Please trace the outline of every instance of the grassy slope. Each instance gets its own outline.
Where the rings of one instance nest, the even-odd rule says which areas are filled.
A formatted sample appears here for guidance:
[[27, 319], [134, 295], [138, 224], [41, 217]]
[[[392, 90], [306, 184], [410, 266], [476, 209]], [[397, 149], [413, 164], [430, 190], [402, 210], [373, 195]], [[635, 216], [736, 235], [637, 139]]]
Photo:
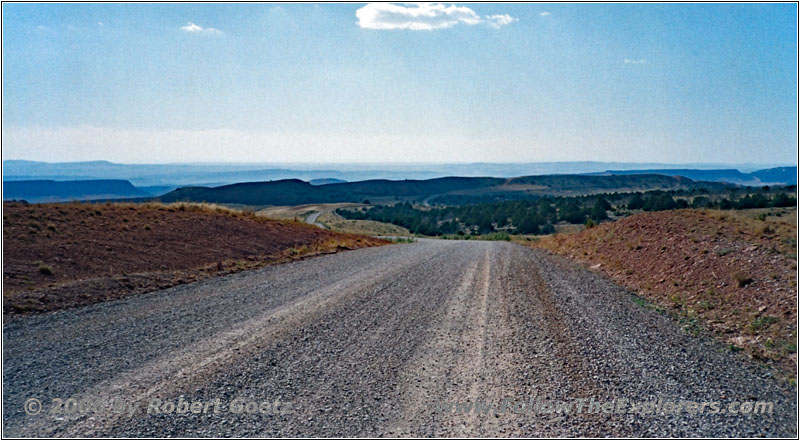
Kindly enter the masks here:
[[700, 326], [710, 329], [717, 338], [731, 345], [732, 349], [742, 348], [755, 357], [773, 362], [789, 375], [794, 375], [797, 361], [796, 354], [797, 328], [796, 287], [797, 255], [795, 209], [771, 211], [785, 214], [759, 219], [766, 210], [751, 210], [735, 212], [688, 210], [639, 214], [619, 221], [606, 223], [579, 233], [559, 234], [534, 242], [534, 246], [542, 247], [585, 263], [638, 293], [655, 306], [677, 315], [689, 327]]
[[284, 206], [268, 207], [257, 211], [257, 215], [275, 219], [303, 220], [317, 211], [322, 213], [316, 220], [334, 232], [368, 235], [373, 236], [411, 236], [407, 229], [396, 225], [366, 220], [347, 220], [333, 212], [338, 208], [361, 207], [366, 205], [353, 203], [334, 203], [330, 204], [311, 204], [295, 206]]
[[332, 212], [326, 212], [319, 217], [317, 221], [334, 231], [345, 233], [360, 234], [375, 236], [413, 236], [407, 229], [396, 225], [380, 222], [368, 220], [348, 220]]
[[310, 204], [291, 206], [272, 206], [261, 209], [256, 212], [257, 215], [274, 219], [294, 220], [303, 221], [309, 215], [315, 212], [321, 212], [332, 211], [339, 208], [352, 207], [360, 207], [364, 204], [350, 203], [330, 203], [328, 204]]

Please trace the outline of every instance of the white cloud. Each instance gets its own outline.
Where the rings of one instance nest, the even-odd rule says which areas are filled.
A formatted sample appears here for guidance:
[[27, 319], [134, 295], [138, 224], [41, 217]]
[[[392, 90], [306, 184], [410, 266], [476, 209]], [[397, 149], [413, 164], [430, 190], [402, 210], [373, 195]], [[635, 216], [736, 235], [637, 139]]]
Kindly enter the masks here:
[[627, 59], [627, 58], [623, 60], [625, 64], [645, 64], [647, 60], [643, 59]]
[[496, 29], [498, 29], [513, 22], [517, 21], [519, 20], [507, 14], [503, 14], [501, 15], [496, 15], [486, 16], [486, 20], [489, 25], [490, 26]]
[[204, 28], [189, 21], [186, 25], [181, 27], [184, 32], [195, 33], [218, 34], [223, 34], [220, 30], [213, 28]]
[[544, 11], [538, 14], [543, 17], [547, 16], [550, 16], [551, 14], [551, 13], [547, 11]]
[[482, 23], [486, 23], [495, 28], [498, 28], [517, 20], [507, 15], [497, 15], [487, 16], [485, 21], [469, 7], [452, 5], [448, 6], [435, 3], [422, 3], [409, 6], [386, 3], [370, 3], [357, 10], [358, 25], [362, 28], [367, 29], [393, 30], [397, 29], [420, 30], [432, 30], [449, 28], [459, 24], [474, 25]]

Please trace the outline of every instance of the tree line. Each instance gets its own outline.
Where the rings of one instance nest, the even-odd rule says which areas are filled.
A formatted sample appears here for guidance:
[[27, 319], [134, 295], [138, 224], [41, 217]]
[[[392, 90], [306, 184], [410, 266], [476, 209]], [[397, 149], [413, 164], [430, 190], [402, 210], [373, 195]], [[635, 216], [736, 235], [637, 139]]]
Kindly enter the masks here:
[[[631, 210], [656, 211], [691, 208], [739, 209], [796, 206], [796, 199], [782, 192], [771, 194], [767, 190], [752, 194], [746, 194], [737, 198], [735, 193], [725, 197], [713, 197], [702, 192], [660, 191], [603, 194], [599, 195], [570, 197], [541, 197], [535, 200], [499, 201], [465, 205], [427, 207], [415, 206], [408, 202], [355, 209], [337, 209], [336, 213], [347, 219], [362, 220], [371, 220], [398, 225], [408, 229], [411, 233], [432, 236], [459, 234], [486, 234], [499, 231], [521, 234], [552, 234], [555, 230], [554, 225], [559, 223], [592, 225], [608, 219], [610, 210], [618, 215], [626, 215]], [[691, 202], [686, 196], [696, 193]]]

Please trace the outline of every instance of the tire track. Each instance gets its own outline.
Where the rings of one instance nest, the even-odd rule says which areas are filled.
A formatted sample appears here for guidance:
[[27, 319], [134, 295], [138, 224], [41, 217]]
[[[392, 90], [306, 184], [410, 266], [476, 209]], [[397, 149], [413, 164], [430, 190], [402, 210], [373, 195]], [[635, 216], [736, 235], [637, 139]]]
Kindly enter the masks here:
[[[774, 379], [768, 370], [712, 342], [683, 333], [670, 319], [633, 304], [629, 293], [610, 282], [559, 259], [507, 242], [422, 241], [417, 243], [354, 251], [220, 278], [116, 302], [20, 320], [4, 326], [3, 369], [3, 427], [5, 436], [109, 436], [113, 437], [232, 436], [335, 437], [426, 436], [794, 436], [797, 432], [795, 391]], [[279, 398], [294, 404], [291, 415], [137, 415], [132, 418], [104, 415], [61, 420], [25, 415], [20, 406], [27, 396], [146, 399], [150, 397], [173, 398], [182, 393], [190, 400]], [[505, 399], [526, 402], [531, 399], [572, 400], [580, 398], [649, 400], [656, 397], [702, 400], [755, 398], [775, 402], [775, 414], [748, 418], [725, 416], [662, 416], [537, 413], [517, 413], [496, 407], [482, 412], [443, 412], [442, 403], [482, 403], [497, 406]]]

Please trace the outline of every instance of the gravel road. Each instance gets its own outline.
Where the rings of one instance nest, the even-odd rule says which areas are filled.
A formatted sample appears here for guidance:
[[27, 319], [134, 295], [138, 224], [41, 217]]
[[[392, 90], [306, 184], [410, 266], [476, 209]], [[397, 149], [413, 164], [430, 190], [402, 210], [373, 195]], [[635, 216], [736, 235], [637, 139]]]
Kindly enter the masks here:
[[317, 221], [319, 217], [324, 212], [315, 212], [306, 217], [305, 222], [308, 224], [314, 225], [320, 228], [326, 229], [325, 225], [322, 224], [318, 222]]
[[[671, 319], [635, 303], [631, 294], [599, 276], [541, 252], [505, 242], [419, 240], [415, 243], [362, 249], [236, 274], [88, 307], [11, 320], [3, 326], [3, 436], [21, 436], [188, 436], [485, 436], [797, 436], [795, 388], [773, 377], [771, 371], [704, 337], [690, 335]], [[774, 402], [772, 414], [693, 413], [644, 414], [659, 399], [664, 403], [719, 402], [724, 411], [731, 402]], [[618, 413], [604, 413], [598, 404], [635, 401], [634, 413], [624, 404]], [[27, 415], [23, 405], [32, 397], [43, 403], [41, 413]], [[569, 412], [546, 412], [556, 400], [573, 405]], [[111, 403], [140, 406], [129, 414], [125, 408], [108, 409]], [[68, 406], [55, 407], [54, 399], [75, 399]], [[464, 411], [465, 405], [478, 402], [481, 410]], [[253, 402], [242, 414], [236, 403]]]

